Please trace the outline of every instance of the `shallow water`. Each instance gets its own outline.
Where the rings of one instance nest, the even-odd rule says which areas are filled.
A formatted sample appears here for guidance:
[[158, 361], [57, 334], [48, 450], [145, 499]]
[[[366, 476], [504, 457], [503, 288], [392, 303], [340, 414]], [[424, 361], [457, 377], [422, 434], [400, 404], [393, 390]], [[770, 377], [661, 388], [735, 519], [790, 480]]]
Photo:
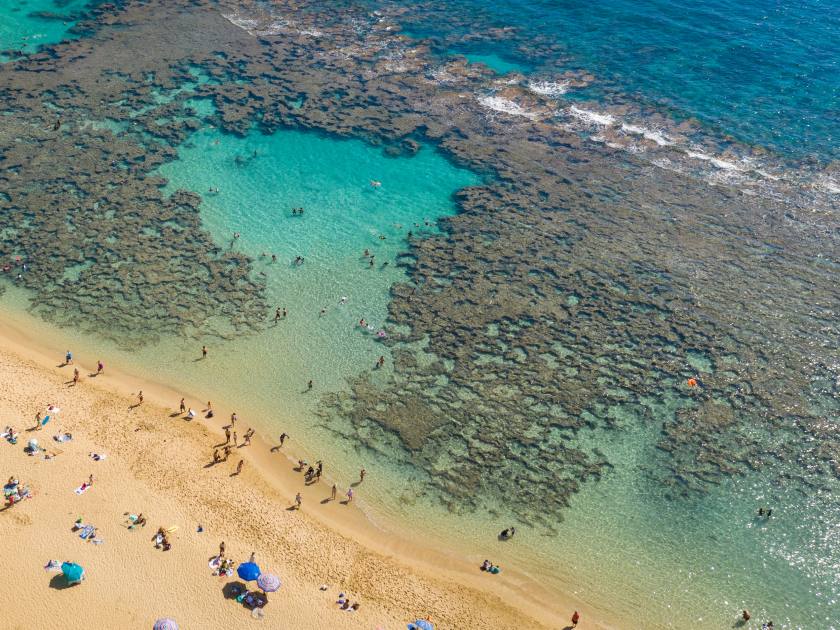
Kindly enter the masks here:
[[[71, 18], [93, 3], [89, 0], [6, 0], [0, 7], [0, 50], [17, 50], [26, 53], [34, 52], [42, 46], [57, 43], [66, 38], [75, 36], [67, 32], [77, 23]], [[4, 60], [0, 55], [0, 61]]]

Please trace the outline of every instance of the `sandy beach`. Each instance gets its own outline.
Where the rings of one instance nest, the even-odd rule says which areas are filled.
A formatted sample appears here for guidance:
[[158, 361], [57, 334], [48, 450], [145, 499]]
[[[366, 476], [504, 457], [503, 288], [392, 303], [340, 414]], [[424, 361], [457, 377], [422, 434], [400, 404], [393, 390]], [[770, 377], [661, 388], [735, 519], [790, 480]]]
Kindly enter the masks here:
[[[7, 323], [2, 330], [0, 409], [3, 427], [11, 424], [19, 433], [18, 444], [0, 443], [1, 473], [29, 486], [34, 496], [0, 512], [0, 535], [15, 569], [5, 574], [3, 587], [14, 599], [4, 610], [4, 628], [150, 627], [158, 617], [173, 617], [185, 628], [241, 627], [246, 623], [264, 623], [270, 627], [403, 628], [413, 619], [429, 617], [439, 628], [563, 628], [575, 608], [583, 615], [579, 628], [615, 627], [594, 621], [603, 617], [580, 602], [544, 591], [513, 571], [490, 577], [469, 563], [378, 530], [355, 506], [342, 504], [347, 487], [340, 487], [337, 500], [329, 502], [331, 480], [305, 486], [291, 446], [272, 453], [274, 444], [256, 435], [249, 446], [234, 449], [227, 463], [211, 464], [214, 445], [224, 442], [223, 429], [231, 410], [214, 402], [215, 418], [206, 420], [197, 400], [186, 401], [200, 416], [191, 422], [176, 411], [180, 395], [159, 385], [107, 371], [94, 377], [96, 359], [81, 358], [79, 384], [72, 385], [73, 366], [58, 367], [64, 351], [41, 348]], [[248, 609], [225, 594], [240, 579], [213, 577], [209, 563], [223, 540], [228, 558], [244, 563], [253, 551], [262, 570], [280, 576], [283, 586], [270, 596], [263, 621], [252, 620]], [[86, 568], [86, 581], [68, 589], [59, 574], [43, 569], [49, 560], [77, 562]], [[83, 541], [72, 528], [77, 519], [97, 527], [98, 543]], [[31, 431], [37, 411], [44, 413], [49, 404], [62, 409], [42, 430]], [[170, 551], [157, 550], [152, 539], [159, 526], [172, 531]], [[342, 591], [361, 606], [357, 612], [341, 611], [335, 602]], [[145, 527], [128, 530], [125, 515], [142, 513], [149, 521]], [[33, 437], [46, 450], [30, 456], [23, 449]], [[93, 474], [95, 483], [81, 495], [73, 491]], [[296, 492], [302, 494], [302, 510], [291, 510]], [[73, 439], [59, 444], [52, 436], [70, 433]], [[241, 475], [232, 475], [240, 459], [246, 461]], [[144, 404], [136, 407], [138, 390], [144, 391]], [[97, 462], [91, 453], [108, 456]]]

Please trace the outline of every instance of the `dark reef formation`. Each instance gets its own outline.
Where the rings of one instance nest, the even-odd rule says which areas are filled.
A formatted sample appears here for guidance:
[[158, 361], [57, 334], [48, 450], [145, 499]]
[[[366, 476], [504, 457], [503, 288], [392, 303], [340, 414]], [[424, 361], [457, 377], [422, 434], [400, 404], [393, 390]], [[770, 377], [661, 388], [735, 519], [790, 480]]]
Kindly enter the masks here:
[[[327, 423], [373, 450], [396, 440], [427, 486], [455, 510], [505, 505], [526, 521], [551, 524], [579, 488], [610, 469], [609, 457], [581, 435], [655, 428], [655, 445], [646, 464], [652, 482], [665, 484], [674, 498], [704, 491], [725, 477], [762, 470], [781, 483], [832, 484], [839, 478], [840, 434], [836, 425], [840, 394], [837, 359], [838, 223], [832, 200], [800, 175], [763, 179], [756, 169], [716, 167], [711, 159], [691, 161], [685, 146], [714, 148], [693, 123], [670, 124], [667, 143], [595, 118], [580, 106], [561, 107], [519, 74], [502, 78], [480, 65], [436, 54], [456, 42], [412, 40], [398, 34], [398, 7], [371, 14], [352, 4], [278, 3], [272, 13], [262, 4], [146, 1], [96, 9], [81, 27], [90, 35], [1, 66], [4, 124], [0, 130], [0, 256], [29, 262], [22, 283], [34, 291], [33, 309], [56, 322], [114, 332], [122, 343], [165, 334], [242, 334], [259, 329], [268, 311], [248, 259], [211, 242], [199, 219], [200, 197], [187, 191], [165, 199], [152, 172], [201, 126], [211, 124], [240, 135], [257, 125], [265, 134], [287, 126], [365, 140], [392, 154], [411, 155], [420, 141], [433, 143], [452, 160], [487, 176], [487, 184], [458, 192], [459, 215], [445, 221], [441, 235], [413, 239], [402, 261], [411, 283], [393, 287], [388, 340], [396, 362], [393, 379], [383, 387], [361, 373], [349, 392], [327, 396], [321, 409]], [[558, 52], [550, 43], [517, 41], [517, 32], [488, 30], [484, 36], [509, 39], [512, 48], [528, 51], [538, 75], [582, 86], [592, 78], [558, 68]], [[202, 118], [189, 105], [194, 98], [212, 100], [216, 112]], [[117, 132], [84, 121], [126, 122]], [[642, 114], [619, 103], [610, 116]]]

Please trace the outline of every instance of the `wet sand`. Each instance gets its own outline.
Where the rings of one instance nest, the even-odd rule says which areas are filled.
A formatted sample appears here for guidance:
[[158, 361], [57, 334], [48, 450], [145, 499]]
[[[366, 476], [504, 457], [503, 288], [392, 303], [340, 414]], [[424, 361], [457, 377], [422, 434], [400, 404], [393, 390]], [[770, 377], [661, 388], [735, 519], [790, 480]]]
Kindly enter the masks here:
[[[42, 347], [8, 322], [0, 328], [0, 425], [12, 424], [20, 433], [18, 444], [0, 443], [0, 472], [28, 484], [36, 496], [0, 513], [0, 536], [13, 561], [2, 579], [3, 590], [16, 595], [4, 609], [4, 627], [70, 627], [91, 626], [150, 627], [157, 617], [172, 616], [185, 628], [238, 627], [249, 619], [249, 612], [223, 593], [224, 586], [239, 579], [212, 577], [208, 562], [224, 539], [229, 557], [243, 563], [254, 550], [259, 566], [282, 577], [281, 591], [270, 595], [264, 621], [271, 627], [334, 627], [404, 628], [407, 622], [427, 615], [441, 628], [562, 628], [575, 608], [584, 616], [579, 628], [618, 627], [598, 621], [608, 616], [561, 594], [544, 592], [525, 576], [507, 570], [496, 576], [486, 575], [471, 563], [380, 530], [355, 505], [341, 505], [347, 485], [339, 483], [338, 501], [327, 503], [332, 479], [305, 487], [289, 442], [279, 454], [257, 434], [248, 447], [236, 448], [227, 463], [209, 465], [232, 409], [214, 400], [215, 418], [188, 421], [175, 412], [182, 393], [109, 370], [92, 378], [97, 357], [81, 357], [81, 383], [71, 387], [73, 367], [58, 367], [63, 350]], [[87, 579], [82, 585], [63, 589], [43, 567], [49, 559], [77, 561], [87, 569]], [[102, 545], [85, 542], [70, 529], [78, 517], [97, 526]], [[56, 403], [62, 412], [41, 430], [29, 432], [35, 413]], [[176, 527], [170, 552], [155, 549], [151, 538], [158, 527]], [[149, 525], [137, 532], [124, 528], [125, 512], [146, 514]], [[362, 606], [357, 613], [340, 612], [334, 602], [342, 590]], [[24, 447], [33, 436], [56, 457], [27, 456]], [[72, 492], [93, 473], [97, 481], [80, 497]], [[74, 440], [60, 444], [50, 437], [60, 432], [71, 432]], [[289, 510], [298, 491], [303, 494], [303, 510]], [[144, 405], [132, 409], [138, 390], [144, 391]], [[247, 462], [241, 475], [231, 476], [240, 458]], [[187, 396], [187, 404], [199, 412], [206, 406]], [[93, 461], [90, 452], [107, 453], [105, 461]], [[490, 559], [495, 541], [488, 541]]]

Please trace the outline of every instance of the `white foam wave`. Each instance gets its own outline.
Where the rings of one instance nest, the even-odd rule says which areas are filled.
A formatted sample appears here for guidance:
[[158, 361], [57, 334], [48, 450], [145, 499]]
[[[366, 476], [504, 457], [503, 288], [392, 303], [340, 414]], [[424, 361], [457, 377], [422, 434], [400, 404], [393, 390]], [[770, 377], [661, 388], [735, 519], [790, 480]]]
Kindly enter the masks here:
[[660, 146], [669, 146], [675, 143], [665, 134], [659, 131], [626, 123], [622, 123], [621, 130], [626, 133], [640, 135], [647, 139], [652, 141]]
[[497, 96], [482, 96], [477, 99], [481, 105], [490, 110], [514, 116], [524, 117], [530, 119], [534, 119], [536, 114], [527, 110], [515, 102], [505, 98]]
[[254, 19], [239, 15], [239, 14], [234, 13], [232, 14], [223, 14], [223, 17], [236, 26], [246, 31], [251, 32], [259, 26], [259, 21]]
[[840, 194], [840, 182], [839, 182], [828, 176], [825, 176], [818, 179], [816, 186], [821, 190], [830, 194]]
[[688, 151], [686, 153], [688, 157], [708, 162], [717, 168], [728, 171], [740, 171], [742, 170], [740, 166], [734, 163], [706, 154], [693, 151]]
[[601, 113], [579, 108], [575, 106], [570, 106], [569, 111], [573, 116], [586, 123], [591, 125], [604, 126], [612, 126], [615, 122], [615, 117], [609, 114]]
[[528, 83], [528, 89], [533, 92], [542, 96], [555, 97], [561, 96], [567, 92], [569, 87], [569, 82], [565, 81], [556, 82], [548, 81], [533, 81]]

